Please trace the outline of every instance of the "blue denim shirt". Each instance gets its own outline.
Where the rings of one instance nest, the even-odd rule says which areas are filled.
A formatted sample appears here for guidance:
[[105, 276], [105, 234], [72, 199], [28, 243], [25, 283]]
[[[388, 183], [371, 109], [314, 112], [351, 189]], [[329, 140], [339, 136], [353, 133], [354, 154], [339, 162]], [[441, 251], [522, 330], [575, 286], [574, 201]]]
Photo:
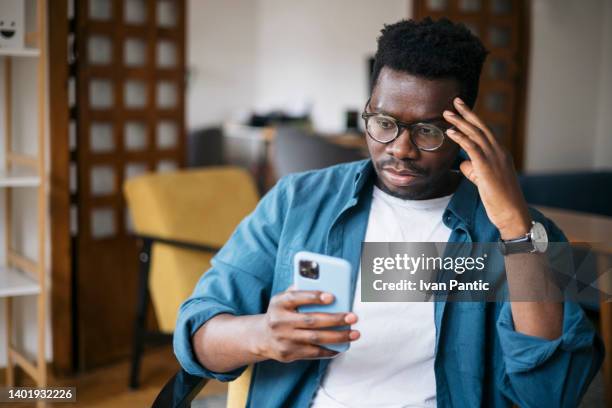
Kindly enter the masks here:
[[[371, 160], [365, 160], [284, 177], [262, 199], [254, 211], [240, 223], [227, 243], [212, 260], [212, 266], [201, 278], [192, 295], [180, 308], [174, 336], [174, 351], [181, 365], [188, 373], [229, 382], [241, 374], [245, 367], [226, 373], [213, 372], [197, 362], [190, 339], [198, 328], [217, 314], [249, 315], [264, 313], [272, 296], [287, 289], [292, 284], [292, 258], [294, 253], [304, 250], [342, 257], [353, 265], [353, 283], [357, 277], [362, 242], [365, 235], [375, 176]], [[438, 407], [508, 407], [514, 402], [522, 407], [575, 407], [602, 363], [604, 347], [578, 305], [566, 302], [564, 306], [563, 334], [555, 340], [547, 340], [519, 333], [514, 330], [509, 303], [447, 302], [435, 303], [436, 348], [435, 369]], [[247, 407], [308, 407], [330, 361], [325, 359], [285, 363], [269, 360], [255, 364]], [[488, 218], [475, 186], [464, 178], [443, 214], [443, 221], [452, 231], [449, 242], [496, 242], [500, 234]], [[546, 226], [551, 242], [567, 241], [564, 234], [538, 211], [531, 210], [532, 217]], [[410, 352], [410, 343], [404, 349], [389, 351], [395, 353]]]

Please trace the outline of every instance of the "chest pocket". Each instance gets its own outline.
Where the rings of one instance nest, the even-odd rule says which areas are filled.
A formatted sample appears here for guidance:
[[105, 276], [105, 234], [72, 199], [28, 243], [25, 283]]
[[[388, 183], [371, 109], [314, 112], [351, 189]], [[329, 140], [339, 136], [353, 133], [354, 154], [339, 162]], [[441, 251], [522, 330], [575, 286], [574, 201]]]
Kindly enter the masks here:
[[297, 252], [308, 250], [302, 246], [292, 245], [287, 245], [279, 249], [276, 265], [274, 273], [274, 278], [272, 290], [272, 295], [286, 290], [289, 286], [293, 284], [293, 258]]

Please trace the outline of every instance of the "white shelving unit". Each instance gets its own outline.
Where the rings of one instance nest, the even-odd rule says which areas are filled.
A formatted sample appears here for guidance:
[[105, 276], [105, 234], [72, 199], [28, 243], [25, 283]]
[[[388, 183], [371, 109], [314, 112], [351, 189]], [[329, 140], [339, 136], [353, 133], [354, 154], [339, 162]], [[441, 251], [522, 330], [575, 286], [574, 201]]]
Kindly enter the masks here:
[[40, 177], [34, 170], [26, 168], [22, 168], [20, 169], [12, 169], [8, 171], [0, 171], [0, 188], [5, 187], [38, 187], [40, 184]]
[[10, 49], [0, 48], [0, 56], [17, 57], [31, 57], [35, 58], [40, 56], [40, 50], [37, 48]]
[[5, 297], [36, 295], [40, 293], [40, 286], [35, 279], [23, 273], [17, 269], [8, 267], [2, 267], [0, 270], [0, 298]]
[[[0, 300], [5, 302], [5, 315], [0, 320], [6, 327], [6, 337], [7, 351], [6, 386], [15, 386], [14, 368], [18, 364], [35, 382], [38, 387], [47, 386], [46, 353], [45, 347], [46, 341], [47, 297], [46, 268], [45, 262], [46, 256], [45, 240], [47, 228], [46, 158], [46, 130], [48, 101], [47, 92], [47, 0], [36, 0], [36, 32], [27, 34], [30, 44], [25, 48], [20, 49], [0, 48], [0, 63], [4, 63], [4, 75], [2, 87], [4, 88], [4, 129], [0, 130], [5, 149], [5, 163], [0, 168], [0, 188], [4, 190], [5, 201], [5, 214], [2, 222], [5, 233], [6, 255], [6, 263], [0, 266]], [[37, 134], [38, 151], [35, 157], [25, 155], [13, 150], [13, 141], [24, 135], [14, 134], [13, 117], [14, 108], [13, 87], [13, 65], [14, 59], [32, 59], [32, 63], [37, 63], [36, 78], [31, 79], [37, 83], [37, 108], [20, 106], [20, 109], [30, 109], [36, 113], [38, 123]], [[37, 226], [38, 250], [36, 259], [31, 259], [12, 247], [13, 236], [17, 227], [13, 223], [13, 194], [16, 189], [34, 189], [37, 194]], [[26, 297], [37, 302], [37, 352], [32, 356], [13, 342], [13, 334], [16, 322], [13, 313], [13, 302], [16, 297]], [[36, 406], [46, 406], [41, 401]]]

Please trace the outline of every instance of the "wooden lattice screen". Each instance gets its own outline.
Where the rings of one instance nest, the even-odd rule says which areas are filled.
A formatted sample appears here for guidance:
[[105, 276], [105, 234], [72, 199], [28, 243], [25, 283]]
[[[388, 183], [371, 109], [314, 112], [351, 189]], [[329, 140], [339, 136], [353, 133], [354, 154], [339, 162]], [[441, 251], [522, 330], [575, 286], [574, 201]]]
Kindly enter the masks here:
[[80, 0], [74, 2], [74, 20], [73, 29], [76, 59], [71, 68], [75, 91], [75, 98], [71, 118], [76, 137], [72, 144], [71, 160], [73, 185], [71, 195], [73, 223], [73, 265], [75, 273], [77, 350], [80, 368], [88, 368], [128, 355], [131, 345], [138, 280], [136, 242], [130, 235], [130, 220], [122, 192], [122, 184], [128, 178], [150, 171], [167, 171], [180, 167], [183, 163], [185, 137], [184, 109], [185, 51], [185, 0]]

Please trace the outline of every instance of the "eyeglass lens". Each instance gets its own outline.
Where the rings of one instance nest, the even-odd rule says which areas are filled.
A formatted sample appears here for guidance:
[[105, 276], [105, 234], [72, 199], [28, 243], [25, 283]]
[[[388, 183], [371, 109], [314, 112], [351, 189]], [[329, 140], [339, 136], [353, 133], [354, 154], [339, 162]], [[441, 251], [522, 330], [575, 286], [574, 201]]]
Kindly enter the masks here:
[[[437, 126], [432, 124], [423, 123], [414, 125], [409, 128], [411, 138], [415, 145], [424, 150], [432, 150], [438, 148], [443, 143], [444, 137], [443, 130]], [[377, 141], [383, 143], [389, 143], [397, 137], [399, 132], [397, 123], [393, 120], [382, 115], [375, 115], [367, 119], [366, 128], [371, 137]]]

